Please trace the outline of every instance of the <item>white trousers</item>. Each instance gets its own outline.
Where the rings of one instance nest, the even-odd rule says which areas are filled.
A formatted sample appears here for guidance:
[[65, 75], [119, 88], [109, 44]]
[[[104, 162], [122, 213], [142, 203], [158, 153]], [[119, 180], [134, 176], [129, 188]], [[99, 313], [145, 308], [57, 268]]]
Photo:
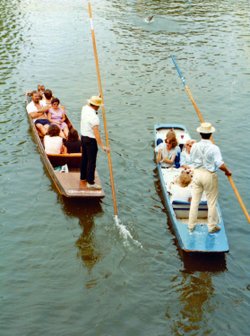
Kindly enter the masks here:
[[205, 191], [208, 207], [208, 229], [214, 228], [218, 222], [218, 217], [217, 213], [216, 206], [218, 195], [218, 178], [216, 173], [212, 173], [203, 168], [199, 168], [194, 170], [194, 174], [192, 186], [192, 197], [189, 216], [189, 220], [188, 227], [193, 229], [197, 220], [198, 213], [198, 209], [201, 198], [203, 191]]

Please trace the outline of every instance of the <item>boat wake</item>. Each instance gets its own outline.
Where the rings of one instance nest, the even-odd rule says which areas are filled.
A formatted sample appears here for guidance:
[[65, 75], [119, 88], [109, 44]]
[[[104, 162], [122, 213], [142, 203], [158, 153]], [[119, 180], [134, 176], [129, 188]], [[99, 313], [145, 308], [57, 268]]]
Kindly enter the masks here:
[[119, 231], [120, 236], [124, 239], [124, 245], [128, 246], [131, 241], [136, 247], [143, 248], [142, 244], [137, 240], [133, 238], [133, 237], [130, 232], [126, 227], [124, 224], [122, 224], [120, 220], [116, 214], [114, 217], [115, 224]]

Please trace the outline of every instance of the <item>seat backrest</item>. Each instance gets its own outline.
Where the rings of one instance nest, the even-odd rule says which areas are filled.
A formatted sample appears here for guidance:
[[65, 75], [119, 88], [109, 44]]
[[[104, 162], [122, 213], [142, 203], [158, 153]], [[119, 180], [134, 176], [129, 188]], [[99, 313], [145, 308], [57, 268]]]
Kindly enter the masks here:
[[[177, 218], [188, 218], [189, 216], [190, 204], [192, 203], [188, 202], [185, 202], [180, 200], [176, 200], [172, 202], [172, 205], [175, 212]], [[207, 218], [208, 209], [206, 201], [201, 201], [199, 205], [198, 212], [198, 218]]]
[[163, 140], [160, 138], [159, 137], [156, 141], [156, 146], [157, 146], [161, 143], [163, 143]]

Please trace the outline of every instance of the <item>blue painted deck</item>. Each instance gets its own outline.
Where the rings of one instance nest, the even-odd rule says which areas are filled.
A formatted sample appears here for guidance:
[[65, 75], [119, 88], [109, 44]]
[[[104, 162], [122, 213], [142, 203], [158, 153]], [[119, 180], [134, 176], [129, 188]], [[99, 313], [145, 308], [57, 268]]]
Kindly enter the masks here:
[[[208, 229], [205, 220], [203, 224], [197, 224], [195, 229], [191, 234], [189, 231], [187, 225], [187, 220], [185, 220], [185, 223], [177, 218], [171, 203], [165, 180], [163, 174], [163, 169], [160, 164], [157, 164], [157, 167], [164, 199], [165, 205], [168, 210], [179, 246], [181, 249], [187, 252], [193, 252], [220, 253], [229, 251], [229, 247], [223, 220], [220, 208], [218, 203], [217, 208], [219, 219], [218, 225], [222, 228], [219, 232], [212, 234], [208, 233]], [[158, 129], [165, 129], [167, 130], [171, 128], [183, 130], [187, 132], [185, 126], [177, 124], [159, 124], [155, 126], [155, 144], [156, 144]]]

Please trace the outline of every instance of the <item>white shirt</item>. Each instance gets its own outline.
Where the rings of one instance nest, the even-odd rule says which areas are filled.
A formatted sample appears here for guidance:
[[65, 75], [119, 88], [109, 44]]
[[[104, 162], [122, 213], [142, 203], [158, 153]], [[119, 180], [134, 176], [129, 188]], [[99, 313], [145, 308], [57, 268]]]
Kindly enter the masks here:
[[[166, 159], [171, 160], [174, 155], [176, 156], [177, 155], [179, 150], [179, 146], [177, 146], [169, 151], [168, 152], [167, 146], [165, 142], [162, 143], [161, 143], [155, 148], [155, 152], [158, 153], [159, 150], [161, 150], [162, 160]], [[162, 167], [170, 167], [174, 165], [174, 163], [171, 164], [171, 163], [162, 162]]]
[[[28, 113], [29, 114], [35, 112], [37, 112], [39, 110], [33, 101], [31, 101], [28, 105], [27, 103], [26, 109]], [[41, 107], [43, 107], [47, 105], [41, 100], [40, 99], [39, 103]], [[32, 120], [35, 122], [37, 119], [37, 118]]]
[[45, 152], [48, 154], [59, 154], [61, 153], [61, 149], [63, 144], [63, 139], [59, 136], [54, 136], [52, 137], [48, 135], [45, 135], [44, 138], [44, 142]]
[[88, 105], [84, 106], [83, 107], [81, 113], [81, 135], [83, 136], [87, 136], [91, 138], [95, 138], [94, 132], [93, 131], [93, 127], [95, 126], [99, 126], [100, 123], [98, 115], [97, 115], [95, 110]]
[[191, 167], [193, 166], [192, 163], [190, 155], [186, 150], [184, 150], [181, 152], [180, 159], [180, 166], [186, 165]]
[[181, 187], [179, 184], [173, 183], [170, 188], [170, 193], [172, 194], [171, 199], [172, 202], [176, 200], [176, 201], [180, 201], [189, 202], [189, 201], [191, 197], [191, 190], [190, 186], [185, 187]]
[[219, 147], [213, 144], [210, 140], [205, 140], [203, 139], [199, 142], [192, 145], [190, 156], [191, 160], [194, 167], [195, 168], [204, 168], [211, 172], [213, 172], [217, 171], [220, 166], [224, 163], [221, 154]]

